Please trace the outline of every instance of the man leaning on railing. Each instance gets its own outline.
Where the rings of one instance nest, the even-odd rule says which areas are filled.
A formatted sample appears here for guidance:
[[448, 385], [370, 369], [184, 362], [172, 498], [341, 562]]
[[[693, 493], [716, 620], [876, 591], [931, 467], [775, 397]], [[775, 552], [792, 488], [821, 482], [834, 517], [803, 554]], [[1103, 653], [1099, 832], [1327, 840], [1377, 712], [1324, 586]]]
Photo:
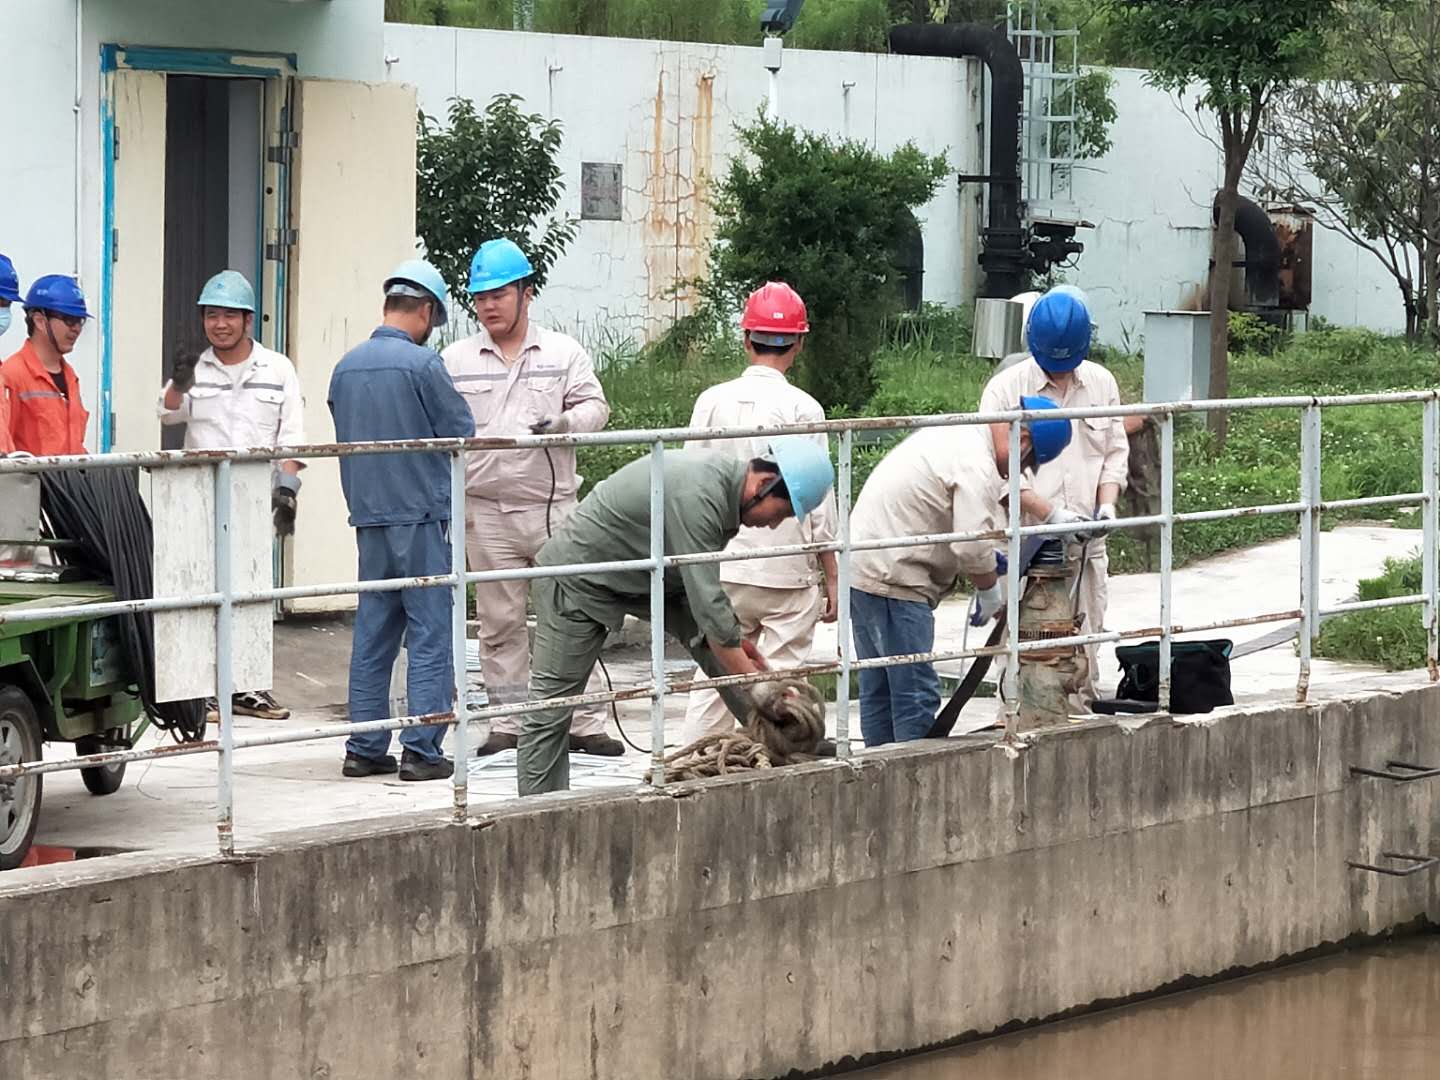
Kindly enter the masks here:
[[[744, 461], [712, 450], [665, 454], [663, 461], [663, 535], [665, 556], [678, 556], [722, 551], [743, 526], [772, 528], [791, 516], [802, 517], [817, 508], [834, 486], [834, 469], [825, 450], [806, 435], [772, 439], [770, 456]], [[533, 701], [580, 695], [610, 631], [621, 627], [626, 614], [650, 619], [651, 572], [641, 569], [534, 580], [531, 595], [536, 617], [530, 692]], [[647, 559], [651, 543], [651, 460], [641, 459], [625, 466], [597, 485], [538, 555], [538, 565], [554, 566]], [[743, 639], [740, 623], [721, 582], [718, 563], [707, 562], [667, 568], [664, 573], [664, 629], [681, 640], [704, 672], [711, 677], [752, 674], [765, 666], [756, 648]], [[518, 782], [521, 795], [569, 789], [568, 735], [573, 705], [526, 712], [518, 746]], [[751, 690], [729, 686], [720, 692], [737, 719], [772, 708], [779, 693], [776, 683], [758, 683]]]

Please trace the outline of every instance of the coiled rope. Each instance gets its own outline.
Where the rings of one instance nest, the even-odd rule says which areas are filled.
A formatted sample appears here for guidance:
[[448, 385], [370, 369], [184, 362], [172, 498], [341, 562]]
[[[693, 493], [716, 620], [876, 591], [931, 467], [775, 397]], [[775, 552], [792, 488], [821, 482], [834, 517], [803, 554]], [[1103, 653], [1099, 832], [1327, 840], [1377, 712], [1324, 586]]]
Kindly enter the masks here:
[[[706, 778], [743, 770], [769, 768], [814, 760], [825, 729], [825, 704], [822, 696], [807, 680], [785, 679], [777, 682], [779, 693], [771, 710], [753, 712], [740, 730], [705, 736], [667, 755], [664, 760], [666, 778], [676, 780]], [[653, 772], [648, 770], [644, 777], [650, 781]]]

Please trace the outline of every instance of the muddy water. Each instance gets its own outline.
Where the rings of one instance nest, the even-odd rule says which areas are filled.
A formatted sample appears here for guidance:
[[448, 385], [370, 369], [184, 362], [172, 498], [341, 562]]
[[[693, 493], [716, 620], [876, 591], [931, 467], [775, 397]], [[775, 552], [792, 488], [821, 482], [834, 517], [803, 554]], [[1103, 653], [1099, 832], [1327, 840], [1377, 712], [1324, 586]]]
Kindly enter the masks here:
[[1440, 934], [1403, 943], [1359, 950], [1251, 977], [850, 1074], [865, 1080], [1292, 1080], [1440, 1078]]

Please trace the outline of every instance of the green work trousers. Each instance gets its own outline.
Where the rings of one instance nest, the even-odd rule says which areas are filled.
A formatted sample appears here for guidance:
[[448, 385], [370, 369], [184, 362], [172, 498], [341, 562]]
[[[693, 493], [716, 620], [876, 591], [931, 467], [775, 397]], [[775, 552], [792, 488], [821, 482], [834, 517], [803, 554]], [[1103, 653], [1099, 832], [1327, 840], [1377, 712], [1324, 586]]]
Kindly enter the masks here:
[[[558, 579], [534, 579], [530, 594], [537, 621], [531, 659], [530, 696], [531, 701], [584, 694], [587, 680], [601, 653], [610, 629], [603, 623], [591, 617], [564, 592]], [[521, 796], [569, 789], [569, 735], [573, 705], [524, 713], [518, 744], [518, 789]], [[665, 607], [665, 631], [683, 641], [700, 669], [712, 678], [727, 674], [699, 631], [686, 606], [670, 601]], [[751, 710], [749, 692], [737, 687], [722, 688], [720, 694], [737, 717], [745, 718]], [[638, 599], [633, 615], [648, 618], [648, 600]]]

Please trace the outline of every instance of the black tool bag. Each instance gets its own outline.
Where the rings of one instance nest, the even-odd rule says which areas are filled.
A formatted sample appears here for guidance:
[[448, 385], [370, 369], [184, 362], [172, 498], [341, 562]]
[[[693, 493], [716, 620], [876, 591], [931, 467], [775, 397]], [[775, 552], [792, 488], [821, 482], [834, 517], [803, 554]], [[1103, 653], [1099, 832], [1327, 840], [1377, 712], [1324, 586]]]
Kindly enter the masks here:
[[[1225, 639], [1202, 641], [1178, 641], [1171, 644], [1171, 712], [1178, 714], [1208, 713], [1216, 707], [1233, 704], [1229, 658], [1234, 642]], [[1116, 655], [1122, 670], [1122, 677], [1116, 695], [1120, 699], [1159, 703], [1159, 641], [1116, 648]]]

